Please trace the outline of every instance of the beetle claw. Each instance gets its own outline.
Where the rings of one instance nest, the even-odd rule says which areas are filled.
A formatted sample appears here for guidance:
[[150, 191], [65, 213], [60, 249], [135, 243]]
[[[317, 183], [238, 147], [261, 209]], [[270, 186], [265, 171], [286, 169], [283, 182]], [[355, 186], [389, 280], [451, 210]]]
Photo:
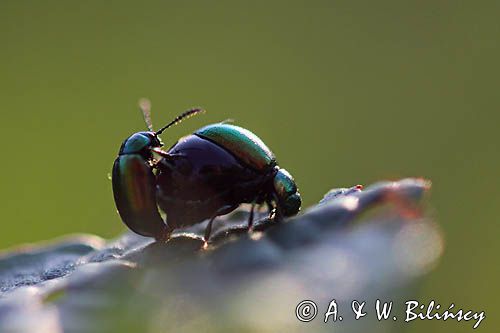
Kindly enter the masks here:
[[162, 230], [155, 238], [156, 241], [159, 242], [167, 242], [171, 237], [173, 230], [167, 224], [164, 229], [163, 227]]

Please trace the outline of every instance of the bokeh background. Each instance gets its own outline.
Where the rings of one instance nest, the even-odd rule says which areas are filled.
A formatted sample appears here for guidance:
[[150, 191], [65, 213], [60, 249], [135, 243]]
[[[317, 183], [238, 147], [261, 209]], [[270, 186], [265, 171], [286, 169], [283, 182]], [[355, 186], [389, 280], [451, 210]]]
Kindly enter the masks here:
[[[140, 1], [5, 1], [0, 1], [0, 136], [2, 144], [0, 249], [51, 238], [70, 233], [91, 233], [112, 238], [125, 230], [114, 208], [109, 173], [120, 144], [130, 133], [146, 128], [136, 106], [139, 97], [149, 97], [153, 103], [153, 122], [159, 127], [190, 106], [203, 106], [209, 113], [189, 120], [163, 134], [167, 146], [202, 125], [230, 118], [259, 135], [273, 150], [281, 164], [296, 177], [306, 206], [316, 203], [328, 189], [408, 176], [422, 176], [434, 181], [428, 212], [440, 222], [446, 238], [446, 251], [439, 266], [427, 276], [418, 298], [487, 312], [479, 330], [493, 332], [499, 305], [498, 239], [499, 171], [499, 70], [500, 2], [408, 1], [404, 2], [272, 1]], [[410, 331], [471, 331], [470, 323], [415, 321], [407, 326]]]

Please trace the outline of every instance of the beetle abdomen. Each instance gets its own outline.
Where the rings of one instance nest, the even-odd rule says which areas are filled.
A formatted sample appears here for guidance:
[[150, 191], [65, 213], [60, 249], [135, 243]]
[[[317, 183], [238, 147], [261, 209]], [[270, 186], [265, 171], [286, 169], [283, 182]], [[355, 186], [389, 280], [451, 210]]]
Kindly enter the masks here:
[[194, 133], [199, 136], [207, 139], [216, 143], [229, 151], [249, 166], [259, 171], [263, 171], [272, 168], [276, 164], [274, 156], [270, 149], [266, 146], [262, 140], [253, 133], [246, 129], [234, 125], [226, 124], [214, 124], [203, 127]]
[[119, 214], [126, 225], [132, 230], [140, 235], [157, 238], [166, 233], [167, 226], [163, 221], [158, 211], [156, 200], [156, 191], [154, 175], [151, 168], [141, 156], [137, 154], [127, 154], [118, 156], [114, 163], [112, 182], [115, 201]]
[[170, 159], [162, 159], [158, 165], [157, 184], [158, 191], [157, 196], [159, 206], [167, 213], [168, 225], [173, 228], [194, 224], [212, 216], [219, 208], [229, 205], [234, 207], [243, 202], [252, 202], [259, 193], [265, 190], [265, 185], [272, 180], [273, 173], [264, 174], [246, 166], [236, 156], [220, 145], [196, 135], [190, 135], [179, 140], [168, 152], [178, 158]]

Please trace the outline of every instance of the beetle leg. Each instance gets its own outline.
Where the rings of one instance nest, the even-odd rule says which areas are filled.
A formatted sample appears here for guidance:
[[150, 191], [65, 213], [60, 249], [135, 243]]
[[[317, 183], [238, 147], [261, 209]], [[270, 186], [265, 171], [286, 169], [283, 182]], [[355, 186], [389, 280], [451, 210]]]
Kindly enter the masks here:
[[269, 219], [271, 219], [275, 212], [275, 208], [270, 200], [266, 201], [266, 202], [268, 209]]
[[204, 246], [202, 247], [206, 248], [208, 244], [208, 240], [210, 236], [212, 228], [212, 226], [213, 222], [217, 215], [214, 214], [211, 218], [205, 229], [204, 240]]
[[155, 240], [159, 242], [165, 242], [170, 239], [170, 237], [173, 231], [173, 229], [165, 222], [166, 227], [165, 227], [159, 235], [155, 236]]
[[250, 212], [248, 220], [248, 230], [250, 233], [253, 229], [253, 227], [254, 211], [256, 203], [257, 202], [253, 201], [250, 210]]
[[173, 160], [177, 158], [183, 157], [186, 155], [182, 154], [172, 154], [165, 151], [158, 147], [151, 148], [151, 150], [155, 153], [168, 160]]
[[281, 206], [280, 206], [277, 194], [273, 192], [273, 194], [272, 194], [275, 204], [275, 213], [274, 218], [277, 223], [278, 221], [278, 223], [283, 221], [283, 216]]
[[212, 216], [210, 220], [205, 229], [204, 240], [204, 246], [202, 247], [206, 248], [208, 246], [208, 242], [211, 234], [212, 228], [213, 223], [216, 217], [230, 212], [235, 209], [236, 206], [226, 205], [217, 210]]

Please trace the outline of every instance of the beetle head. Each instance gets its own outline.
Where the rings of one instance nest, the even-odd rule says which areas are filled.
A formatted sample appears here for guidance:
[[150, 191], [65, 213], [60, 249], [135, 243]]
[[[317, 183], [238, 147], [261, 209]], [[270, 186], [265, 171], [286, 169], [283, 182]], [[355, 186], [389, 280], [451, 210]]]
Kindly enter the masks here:
[[169, 123], [157, 131], [153, 130], [151, 118], [151, 103], [146, 99], [141, 99], [139, 102], [139, 107], [143, 114], [144, 119], [149, 131], [144, 131], [135, 133], [126, 139], [120, 148], [119, 155], [134, 154], [139, 154], [148, 160], [152, 158], [152, 152], [153, 148], [159, 148], [163, 146], [163, 143], [159, 137], [162, 132], [170, 127], [179, 123], [184, 119], [188, 118], [196, 114], [204, 112], [204, 110], [199, 108], [191, 109], [181, 114]]
[[119, 155], [130, 154], [139, 154], [143, 156], [147, 159], [151, 157], [151, 149], [157, 147], [164, 146], [161, 140], [158, 136], [156, 132], [148, 131], [135, 133], [125, 140], [120, 148]]
[[291, 216], [296, 214], [299, 212], [301, 204], [301, 198], [299, 193], [295, 182], [292, 176], [284, 169], [279, 169], [275, 175], [273, 182], [274, 190], [278, 200], [278, 204], [281, 208], [284, 216]]

